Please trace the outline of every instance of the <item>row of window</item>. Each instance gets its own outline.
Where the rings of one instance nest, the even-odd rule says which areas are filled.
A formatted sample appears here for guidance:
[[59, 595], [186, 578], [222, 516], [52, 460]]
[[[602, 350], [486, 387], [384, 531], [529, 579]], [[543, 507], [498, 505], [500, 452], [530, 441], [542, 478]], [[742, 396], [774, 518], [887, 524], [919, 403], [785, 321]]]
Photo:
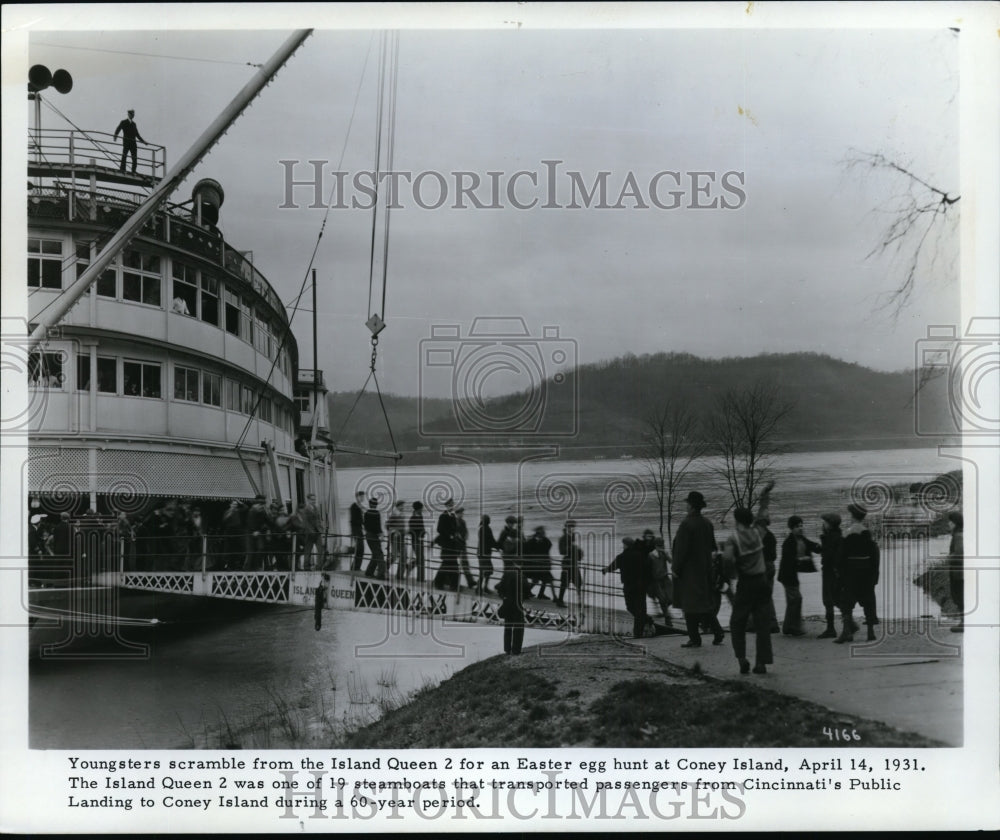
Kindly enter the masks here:
[[[255, 413], [262, 420], [294, 434], [294, 417], [290, 410], [241, 381], [174, 363], [173, 400], [223, 407], [223, 391], [227, 410], [248, 415]], [[160, 363], [120, 359], [114, 357], [96, 356], [96, 383], [92, 382], [90, 356], [77, 355], [76, 390], [97, 392], [115, 395], [163, 399], [162, 368]], [[35, 388], [62, 389], [66, 383], [67, 354], [63, 352], [35, 351], [29, 355], [28, 375], [29, 385]]]
[[[197, 319], [223, 329], [255, 347], [257, 351], [271, 359], [279, 358], [279, 366], [286, 376], [291, 377], [290, 355], [278, 337], [282, 330], [261, 311], [255, 309], [250, 298], [220, 285], [219, 280], [179, 260], [170, 259], [170, 312]], [[163, 259], [157, 255], [127, 249], [96, 281], [96, 294], [102, 297], [163, 308]], [[28, 237], [28, 288], [62, 289], [63, 244], [61, 240]], [[76, 248], [76, 277], [81, 276], [90, 263], [92, 243], [82, 242]]]

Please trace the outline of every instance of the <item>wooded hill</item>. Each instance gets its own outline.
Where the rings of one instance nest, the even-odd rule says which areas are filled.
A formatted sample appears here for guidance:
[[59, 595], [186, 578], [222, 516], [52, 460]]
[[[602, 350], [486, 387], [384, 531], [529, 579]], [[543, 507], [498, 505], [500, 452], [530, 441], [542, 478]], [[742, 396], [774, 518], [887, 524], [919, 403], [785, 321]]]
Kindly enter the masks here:
[[[781, 437], [790, 449], [889, 448], [938, 444], [941, 440], [916, 435], [916, 411], [921, 411], [921, 428], [958, 434], [949, 414], [945, 381], [930, 382], [914, 399], [916, 384], [913, 371], [882, 372], [815, 353], [776, 354], [706, 360], [689, 354], [664, 353], [639, 356], [631, 355], [583, 366], [568, 372], [559, 381], [547, 380], [541, 392], [513, 394], [465, 406], [466, 428], [482, 429], [489, 421], [507, 417], [527, 417], [533, 428], [470, 436], [460, 434], [452, 401], [390, 395], [384, 399], [398, 450], [406, 453], [405, 463], [434, 461], [442, 443], [480, 445], [498, 448], [491, 460], [503, 460], [503, 448], [519, 443], [554, 442], [564, 447], [567, 457], [639, 455], [645, 420], [668, 399], [685, 402], [696, 415], [708, 416], [721, 393], [761, 380], [776, 384], [793, 406], [781, 425]], [[338, 437], [356, 393], [329, 394], [332, 434], [343, 444], [385, 450], [393, 448], [375, 394], [364, 395]], [[340, 455], [337, 462], [344, 465], [368, 462]]]

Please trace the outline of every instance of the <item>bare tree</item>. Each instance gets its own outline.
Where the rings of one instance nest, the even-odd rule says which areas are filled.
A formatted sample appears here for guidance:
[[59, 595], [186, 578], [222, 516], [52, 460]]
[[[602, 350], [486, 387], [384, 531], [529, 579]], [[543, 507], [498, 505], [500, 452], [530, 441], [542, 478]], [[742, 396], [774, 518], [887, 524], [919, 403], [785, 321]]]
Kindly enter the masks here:
[[658, 410], [646, 419], [643, 437], [643, 456], [649, 480], [657, 500], [659, 512], [659, 535], [664, 538], [664, 524], [666, 524], [666, 539], [668, 546], [672, 540], [672, 516], [679, 486], [694, 460], [706, 453], [708, 444], [696, 434], [699, 426], [695, 417], [684, 404], [667, 399]]
[[962, 196], [952, 194], [920, 177], [909, 168], [880, 152], [865, 152], [850, 148], [844, 164], [847, 169], [890, 174], [902, 183], [904, 190], [880, 210], [889, 213], [890, 220], [879, 241], [866, 257], [889, 253], [904, 261], [903, 277], [898, 286], [887, 293], [884, 306], [892, 310], [894, 316], [898, 316], [909, 300], [915, 287], [922, 257], [929, 252], [930, 268], [934, 267], [941, 251], [941, 239], [946, 231], [953, 230], [958, 218], [957, 204]]
[[712, 443], [723, 463], [716, 470], [724, 480], [731, 496], [733, 507], [753, 508], [759, 499], [762, 487], [768, 482], [774, 458], [780, 451], [777, 438], [781, 422], [794, 407], [794, 402], [782, 398], [779, 387], [775, 383], [759, 380], [753, 384], [730, 389], [720, 396], [709, 424]]

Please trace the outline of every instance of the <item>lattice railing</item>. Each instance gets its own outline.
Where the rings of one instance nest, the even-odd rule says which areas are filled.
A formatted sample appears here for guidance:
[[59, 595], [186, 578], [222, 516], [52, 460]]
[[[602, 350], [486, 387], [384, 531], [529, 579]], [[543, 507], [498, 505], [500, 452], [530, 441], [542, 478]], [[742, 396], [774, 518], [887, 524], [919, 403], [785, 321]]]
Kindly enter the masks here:
[[404, 587], [397, 586], [377, 581], [360, 579], [355, 581], [355, 606], [359, 607], [403, 612], [421, 615], [444, 615], [448, 612], [445, 594], [419, 590], [409, 590]]
[[194, 590], [194, 573], [178, 573], [158, 572], [144, 573], [130, 572], [122, 575], [121, 585], [126, 588], [192, 594]]
[[290, 575], [286, 573], [260, 572], [239, 572], [235, 573], [213, 573], [210, 596], [216, 597], [272, 603], [287, 603], [289, 599], [289, 583]]

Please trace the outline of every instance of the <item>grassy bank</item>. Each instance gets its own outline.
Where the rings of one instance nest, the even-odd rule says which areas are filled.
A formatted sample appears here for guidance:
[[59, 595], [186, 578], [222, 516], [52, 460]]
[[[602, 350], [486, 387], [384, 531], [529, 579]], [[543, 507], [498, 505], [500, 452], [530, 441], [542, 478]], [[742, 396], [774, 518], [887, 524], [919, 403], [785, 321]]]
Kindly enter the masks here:
[[586, 639], [541, 651], [533, 649], [518, 657], [498, 656], [472, 665], [436, 687], [419, 690], [406, 706], [388, 712], [375, 723], [345, 735], [334, 746], [357, 749], [387, 748], [568, 747], [831, 747], [822, 729], [833, 726], [863, 731], [866, 747], [938, 746], [937, 742], [920, 735], [901, 732], [885, 724], [838, 713], [818, 705], [754, 686], [751, 677], [715, 680], [649, 656], [637, 656], [632, 648], [605, 639]]

